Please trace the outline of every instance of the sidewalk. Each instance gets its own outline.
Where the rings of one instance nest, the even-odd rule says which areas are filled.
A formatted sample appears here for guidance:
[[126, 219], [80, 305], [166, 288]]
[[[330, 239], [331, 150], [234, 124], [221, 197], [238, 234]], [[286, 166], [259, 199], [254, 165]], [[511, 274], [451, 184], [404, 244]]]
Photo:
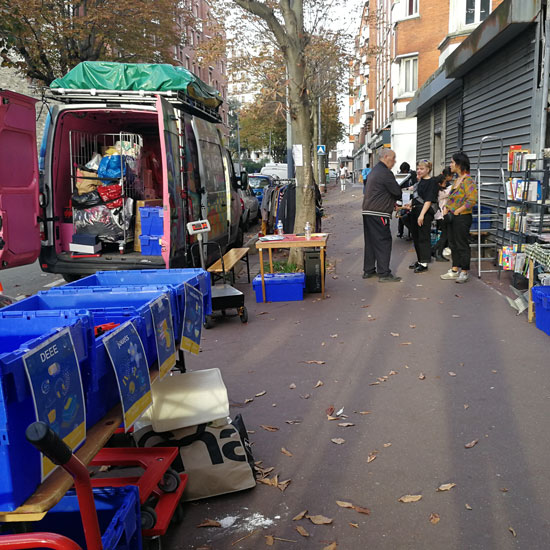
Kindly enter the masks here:
[[[502, 296], [476, 278], [463, 285], [438, 279], [449, 264], [431, 264], [429, 272], [415, 275], [406, 268], [413, 260], [412, 243], [395, 239], [392, 270], [404, 280], [397, 284], [379, 284], [377, 279], [362, 280], [363, 247], [360, 187], [349, 188], [344, 195], [332, 188], [325, 199], [324, 231], [330, 232], [328, 259], [337, 266], [327, 277], [328, 300], [309, 294], [303, 302], [257, 304], [244, 273], [238, 286], [245, 290], [250, 322], [243, 326], [237, 318], [224, 318], [204, 334], [201, 356], [187, 360], [189, 369], [220, 367], [229, 391], [232, 416], [241, 412], [250, 434], [256, 459], [265, 468], [273, 466], [280, 480], [292, 480], [285, 492], [260, 484], [254, 490], [188, 504], [183, 524], [172, 528], [163, 545], [168, 549], [254, 550], [265, 547], [269, 535], [296, 542], [275, 541], [274, 547], [295, 550], [333, 548], [352, 550], [372, 549], [465, 550], [543, 549], [550, 547], [549, 411], [550, 407], [550, 338], [513, 311]], [[306, 508], [310, 515], [322, 515], [334, 520], [330, 525], [314, 525], [309, 519], [291, 520]], [[337, 499], [370, 509], [370, 515], [337, 506]], [[225, 528], [196, 528], [205, 518], [221, 521]], [[348, 416], [337, 421], [326, 420], [329, 407]], [[423, 495], [418, 503], [397, 502], [404, 495]], [[456, 483], [449, 491], [437, 492], [439, 485]], [[261, 424], [280, 428], [275, 433], [263, 430]], [[296, 530], [299, 525], [311, 535], [305, 539]], [[432, 525], [429, 515], [438, 514], [441, 521]], [[252, 272], [258, 273], [257, 256], [253, 256]], [[292, 453], [292, 458], [280, 452], [283, 447]], [[475, 440], [479, 442], [470, 449], [464, 445]], [[338, 445], [330, 439], [346, 440]]]

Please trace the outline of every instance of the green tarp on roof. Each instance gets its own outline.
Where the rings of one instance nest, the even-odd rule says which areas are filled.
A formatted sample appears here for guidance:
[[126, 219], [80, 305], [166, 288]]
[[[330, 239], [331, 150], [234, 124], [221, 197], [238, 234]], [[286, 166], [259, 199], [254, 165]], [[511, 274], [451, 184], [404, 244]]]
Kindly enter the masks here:
[[222, 102], [222, 96], [216, 89], [206, 84], [192, 73], [183, 67], [166, 64], [141, 64], [106, 62], [94, 62], [86, 61], [80, 63], [63, 77], [55, 80], [51, 83], [50, 88], [111, 90], [146, 91], [169, 91], [182, 90], [190, 97], [210, 107], [217, 108]]

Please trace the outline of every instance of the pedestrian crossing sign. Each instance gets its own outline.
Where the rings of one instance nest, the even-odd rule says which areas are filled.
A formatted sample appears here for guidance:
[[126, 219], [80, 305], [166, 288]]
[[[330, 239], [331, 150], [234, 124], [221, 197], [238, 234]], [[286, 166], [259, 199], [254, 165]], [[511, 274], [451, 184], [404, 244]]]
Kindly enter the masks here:
[[324, 145], [317, 145], [317, 154], [320, 155], [326, 155], [326, 146]]

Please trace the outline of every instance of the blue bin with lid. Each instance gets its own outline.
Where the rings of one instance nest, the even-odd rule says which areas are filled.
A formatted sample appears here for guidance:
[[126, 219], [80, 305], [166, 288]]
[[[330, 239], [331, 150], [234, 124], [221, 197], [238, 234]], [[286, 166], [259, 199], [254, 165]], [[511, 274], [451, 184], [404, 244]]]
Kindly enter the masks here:
[[[305, 287], [305, 273], [279, 273], [275, 274], [264, 274], [266, 298], [266, 302], [295, 301], [303, 300], [303, 295]], [[258, 303], [263, 301], [261, 275], [257, 275], [253, 281], [253, 285], [256, 295], [256, 300]]]
[[536, 286], [532, 288], [532, 298], [535, 304], [536, 322], [536, 327], [550, 336], [550, 286]]
[[[99, 526], [104, 550], [142, 550], [141, 521], [139, 490], [137, 486], [94, 488], [93, 491]], [[78, 499], [74, 490], [70, 490], [57, 505], [52, 508], [42, 520], [33, 524], [33, 531], [51, 532], [63, 535], [79, 544], [82, 548], [86, 548], [86, 542], [79, 509]]]
[[[31, 390], [24, 367], [23, 356], [29, 351], [39, 346], [65, 327], [69, 329], [74, 345], [78, 362], [82, 373], [89, 369], [93, 354], [93, 332], [89, 317], [76, 318], [68, 316], [63, 312], [48, 312], [44, 315], [40, 312], [0, 312], [0, 483], [0, 511], [12, 511], [22, 504], [36, 489], [40, 482], [40, 453], [26, 442], [25, 433], [27, 426], [36, 420]], [[83, 387], [86, 394], [86, 387], [83, 376]]]
[[70, 283], [61, 288], [89, 286], [127, 286], [136, 285], [140, 286], [157, 285], [168, 285], [176, 288], [178, 304], [182, 317], [185, 305], [184, 292], [184, 284], [188, 284], [201, 291], [204, 303], [204, 315], [212, 315], [211, 284], [211, 278], [209, 272], [200, 268], [176, 268], [174, 269], [126, 270], [116, 271], [99, 271], [82, 279]]
[[163, 207], [157, 207], [146, 206], [142, 207], [139, 207], [141, 219], [141, 235], [154, 236], [163, 236], [164, 232], [163, 225]]

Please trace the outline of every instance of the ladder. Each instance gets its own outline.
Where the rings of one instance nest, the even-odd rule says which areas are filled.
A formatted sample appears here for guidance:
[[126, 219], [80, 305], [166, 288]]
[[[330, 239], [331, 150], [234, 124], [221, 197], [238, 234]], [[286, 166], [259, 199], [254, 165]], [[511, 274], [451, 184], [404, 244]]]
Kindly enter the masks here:
[[[479, 148], [475, 181], [477, 188], [477, 212], [474, 216], [474, 220], [477, 220], [477, 243], [471, 244], [471, 248], [477, 248], [477, 266], [478, 278], [482, 277], [482, 273], [497, 273], [500, 280], [501, 266], [491, 269], [482, 269], [482, 262], [493, 262], [494, 266], [498, 261], [498, 250], [504, 240], [504, 228], [503, 217], [501, 213], [501, 196], [504, 195], [504, 213], [506, 212], [507, 202], [504, 168], [504, 142], [502, 137], [498, 136], [487, 135], [481, 139]], [[500, 146], [499, 151], [499, 181], [482, 181], [481, 159], [485, 145], [490, 142], [498, 142]], [[491, 213], [482, 213], [482, 190], [497, 187], [497, 198], [484, 198], [483, 203], [491, 207]], [[493, 234], [491, 242], [482, 243], [482, 233]], [[495, 254], [490, 257], [482, 257], [483, 249], [493, 249]], [[482, 228], [482, 222], [490, 222], [490, 228]]]

